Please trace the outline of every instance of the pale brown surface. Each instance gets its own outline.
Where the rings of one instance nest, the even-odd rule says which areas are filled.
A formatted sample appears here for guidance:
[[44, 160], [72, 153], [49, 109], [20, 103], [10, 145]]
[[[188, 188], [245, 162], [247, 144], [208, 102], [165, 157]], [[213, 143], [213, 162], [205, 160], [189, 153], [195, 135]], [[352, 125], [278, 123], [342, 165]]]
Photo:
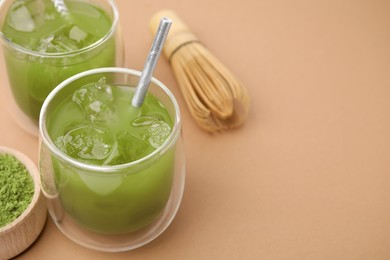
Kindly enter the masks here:
[[[173, 8], [216, 56], [220, 58], [245, 84], [251, 97], [251, 111], [245, 125], [237, 130], [215, 135], [208, 134], [195, 125], [187, 110], [166, 59], [159, 62], [155, 75], [170, 87], [177, 97], [183, 113], [183, 132], [187, 162], [186, 189], [181, 207], [173, 223], [164, 234], [148, 245], [130, 252], [116, 254], [96, 252], [80, 247], [65, 237], [49, 220], [40, 238], [20, 259], [278, 259], [327, 259], [348, 260], [365, 259], [390, 260], [390, 24], [390, 2], [386, 0], [334, 0], [330, 1], [290, 0], [265, 1], [261, 0], [231, 1], [189, 0], [146, 0], [138, 1], [118, 0], [126, 49], [127, 67], [141, 69], [152, 39], [148, 29], [148, 19], [161, 8]], [[19, 129], [4, 109], [8, 102], [4, 95], [0, 95], [0, 144], [16, 148], [37, 161], [38, 140]], [[1, 65], [1, 92], [6, 88], [5, 67]]]

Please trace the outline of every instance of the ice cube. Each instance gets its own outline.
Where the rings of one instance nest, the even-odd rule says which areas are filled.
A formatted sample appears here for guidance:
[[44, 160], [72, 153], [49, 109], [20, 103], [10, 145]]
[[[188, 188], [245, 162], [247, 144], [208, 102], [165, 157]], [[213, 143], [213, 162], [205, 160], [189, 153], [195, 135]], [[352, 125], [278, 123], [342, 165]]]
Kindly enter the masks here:
[[111, 116], [112, 112], [112, 107], [113, 95], [112, 91], [111, 86], [105, 83], [105, 78], [101, 78], [98, 82], [85, 85], [74, 93], [72, 98], [73, 102], [77, 103], [83, 111], [86, 118], [92, 122], [106, 120]]
[[48, 51], [49, 50], [53, 48], [52, 41], [54, 39], [54, 35], [49, 35], [48, 37], [44, 38], [41, 39], [38, 44], [36, 50], [41, 53], [47, 53]]
[[59, 53], [76, 51], [80, 49], [76, 42], [70, 39], [66, 34], [65, 29], [64, 31], [58, 32], [56, 32], [57, 34], [53, 40], [52, 42], [53, 52], [57, 52]]
[[78, 42], [85, 40], [88, 35], [88, 34], [77, 26], [73, 26], [70, 30], [69, 34], [69, 38]]
[[9, 24], [13, 29], [24, 32], [30, 32], [34, 31], [35, 27], [35, 23], [30, 12], [27, 7], [26, 7], [22, 1], [18, 1], [13, 5], [10, 11], [9, 16], [9, 21], [8, 19]]
[[158, 120], [154, 117], [150, 116], [141, 116], [137, 118], [132, 122], [132, 125], [137, 127], [142, 126], [147, 126], [153, 124], [153, 123]]
[[96, 112], [97, 113], [99, 113], [101, 110], [101, 102], [97, 100], [93, 102], [89, 105], [89, 108]]
[[71, 157], [78, 158], [85, 161], [101, 161], [109, 157], [112, 151], [115, 146], [112, 136], [100, 129], [95, 126], [87, 125], [80, 125], [72, 129], [56, 139], [55, 142], [58, 148]]
[[171, 127], [165, 122], [161, 120], [159, 120], [152, 124], [148, 129], [149, 135], [148, 142], [149, 140], [150, 145], [156, 149], [162, 145], [168, 137], [171, 131]]
[[142, 116], [135, 119], [132, 123], [132, 125], [136, 127], [144, 127], [145, 129], [144, 128], [143, 138], [148, 141], [151, 146], [156, 149], [162, 145], [165, 141], [169, 135], [171, 131], [171, 128], [169, 124], [162, 120], [157, 117], [149, 116]]
[[65, 28], [61, 28], [56, 31], [53, 32], [46, 37], [42, 37], [37, 44], [37, 46], [35, 50], [41, 53], [59, 53], [75, 51], [79, 49], [76, 42], [72, 40], [71, 40], [66, 36], [65, 35]]
[[146, 141], [139, 137], [138, 137], [130, 132], [126, 131], [121, 133], [117, 136], [118, 150], [119, 157], [116, 159], [115, 164], [121, 164], [131, 162], [142, 158], [153, 151], [150, 146]]

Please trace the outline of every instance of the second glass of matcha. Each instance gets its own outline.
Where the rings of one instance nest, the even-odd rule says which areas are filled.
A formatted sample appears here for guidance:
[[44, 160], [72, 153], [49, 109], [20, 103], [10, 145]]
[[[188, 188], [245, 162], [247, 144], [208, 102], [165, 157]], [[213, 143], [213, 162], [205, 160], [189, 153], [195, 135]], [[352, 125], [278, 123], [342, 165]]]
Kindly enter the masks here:
[[114, 0], [65, 0], [63, 5], [57, 1], [47, 0], [5, 0], [0, 2], [0, 34], [5, 64], [7, 70], [9, 84], [13, 99], [10, 104], [13, 116], [19, 125], [29, 132], [37, 136], [39, 114], [44, 100], [54, 87], [64, 80], [80, 72], [95, 68], [103, 67], [124, 66], [124, 54], [121, 36], [119, 30], [118, 11]]

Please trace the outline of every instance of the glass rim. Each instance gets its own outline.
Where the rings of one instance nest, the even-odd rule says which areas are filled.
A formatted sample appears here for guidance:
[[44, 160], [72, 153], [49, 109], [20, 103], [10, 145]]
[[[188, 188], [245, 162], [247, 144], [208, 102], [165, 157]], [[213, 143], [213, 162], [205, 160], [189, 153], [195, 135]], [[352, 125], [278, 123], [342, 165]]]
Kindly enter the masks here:
[[153, 83], [165, 92], [172, 103], [175, 111], [174, 124], [171, 133], [161, 146], [149, 154], [137, 160], [123, 164], [113, 165], [95, 165], [79, 161], [66, 154], [57, 147], [52, 140], [48, 132], [45, 124], [46, 120], [47, 109], [52, 100], [58, 93], [60, 91], [70, 83], [83, 77], [100, 73], [122, 73], [138, 77], [140, 77], [142, 72], [132, 69], [113, 67], [106, 67], [104, 68], [100, 68], [88, 70], [77, 74], [63, 81], [52, 90], [45, 100], [40, 111], [39, 122], [39, 135], [41, 140], [48, 148], [52, 152], [60, 159], [78, 168], [89, 171], [88, 174], [101, 174], [101, 172], [110, 172], [110, 173], [128, 168], [134, 167], [152, 159], [162, 152], [166, 151], [170, 146], [176, 142], [180, 134], [181, 128], [181, 120], [179, 106], [172, 92], [160, 81], [152, 76], [151, 83]]
[[[73, 51], [63, 52], [47, 53], [43, 53], [38, 51], [34, 51], [16, 44], [10, 39], [0, 30], [0, 36], [7, 45], [16, 50], [25, 54], [34, 56], [38, 56], [42, 58], [62, 58], [78, 54], [81, 54], [89, 51], [104, 43], [110, 39], [114, 34], [119, 22], [119, 13], [118, 9], [114, 0], [106, 0], [110, 5], [112, 9], [113, 13], [113, 20], [110, 28], [106, 34], [101, 38], [89, 45], [77, 50]], [[5, 1], [0, 1], [0, 10]]]

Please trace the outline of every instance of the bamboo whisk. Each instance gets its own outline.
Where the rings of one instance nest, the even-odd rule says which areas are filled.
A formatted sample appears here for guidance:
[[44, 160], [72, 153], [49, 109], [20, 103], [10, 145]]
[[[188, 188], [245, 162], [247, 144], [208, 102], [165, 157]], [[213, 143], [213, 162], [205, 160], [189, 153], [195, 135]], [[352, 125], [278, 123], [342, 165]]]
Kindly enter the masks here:
[[190, 112], [199, 126], [208, 131], [211, 132], [233, 128], [241, 125], [244, 121], [248, 113], [249, 107], [249, 98], [245, 89], [232, 73], [211, 53], [205, 47], [172, 10], [162, 10], [154, 15], [150, 22], [150, 26], [153, 33], [157, 30], [158, 24], [161, 17], [169, 17], [173, 22], [164, 47], [164, 54], [171, 64], [174, 74]]

